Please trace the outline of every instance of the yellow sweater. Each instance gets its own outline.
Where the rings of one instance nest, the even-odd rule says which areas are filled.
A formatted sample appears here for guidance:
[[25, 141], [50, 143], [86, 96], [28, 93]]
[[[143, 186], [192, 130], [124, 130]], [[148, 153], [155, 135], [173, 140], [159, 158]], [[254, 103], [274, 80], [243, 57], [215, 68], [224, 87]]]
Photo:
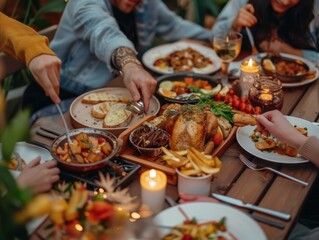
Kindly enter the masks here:
[[48, 41], [47, 37], [39, 35], [36, 31], [29, 27], [7, 16], [0, 12], [0, 51], [2, 51], [21, 61], [25, 62], [27, 66], [32, 59], [37, 56], [43, 54], [56, 55], [48, 46]]

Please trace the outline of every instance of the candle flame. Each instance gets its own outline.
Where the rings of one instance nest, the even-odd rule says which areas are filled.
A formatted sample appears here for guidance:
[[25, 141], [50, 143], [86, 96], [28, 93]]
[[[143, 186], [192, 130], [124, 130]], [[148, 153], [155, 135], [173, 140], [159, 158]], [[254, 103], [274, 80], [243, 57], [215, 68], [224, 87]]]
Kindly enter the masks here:
[[150, 178], [156, 178], [156, 170], [152, 169], [151, 169], [149, 174]]
[[83, 231], [83, 227], [79, 224], [75, 224], [75, 229], [80, 232]]
[[253, 66], [253, 60], [250, 58], [248, 62], [248, 66], [251, 67]]

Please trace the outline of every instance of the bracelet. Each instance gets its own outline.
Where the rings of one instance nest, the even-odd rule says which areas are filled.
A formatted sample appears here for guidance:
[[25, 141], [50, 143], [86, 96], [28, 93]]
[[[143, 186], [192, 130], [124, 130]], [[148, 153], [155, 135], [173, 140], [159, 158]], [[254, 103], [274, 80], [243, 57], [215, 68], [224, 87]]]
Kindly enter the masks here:
[[112, 55], [112, 62], [114, 67], [120, 71], [121, 71], [124, 66], [129, 63], [135, 63], [139, 65], [142, 65], [140, 61], [136, 58], [135, 52], [131, 49], [126, 47], [120, 47], [122, 48], [117, 48]]

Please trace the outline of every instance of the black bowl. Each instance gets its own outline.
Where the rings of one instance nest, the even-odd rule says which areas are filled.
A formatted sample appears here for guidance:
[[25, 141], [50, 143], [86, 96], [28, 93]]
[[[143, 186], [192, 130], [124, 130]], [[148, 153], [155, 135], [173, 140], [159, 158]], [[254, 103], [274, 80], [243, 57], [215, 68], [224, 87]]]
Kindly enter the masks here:
[[[266, 75], [269, 75], [279, 79], [280, 80], [285, 83], [301, 81], [301, 80], [305, 79], [308, 74], [310, 68], [307, 64], [300, 60], [284, 57], [280, 55], [266, 55], [268, 56], [263, 57], [261, 61], [261, 65], [263, 70]], [[267, 65], [266, 61], [271, 61], [275, 67], [276, 69], [279, 65], [277, 64], [279, 64], [283, 65], [281, 67], [285, 68], [286, 71], [290, 71], [290, 74], [283, 74], [279, 72], [278, 73], [278, 69], [271, 70], [265, 65]], [[291, 67], [293, 67], [296, 69], [291, 69]]]
[[174, 97], [172, 97], [164, 96], [159, 90], [161, 83], [165, 81], [171, 81], [184, 82], [185, 78], [189, 77], [193, 78], [194, 81], [199, 80], [206, 80], [213, 88], [217, 86], [219, 83], [215, 80], [214, 80], [209, 76], [201, 74], [196, 73], [182, 72], [178, 72], [180, 73], [175, 73], [164, 75], [161, 76], [157, 78], [157, 83], [158, 81], [156, 92], [159, 97], [160, 98], [167, 102], [184, 104], [188, 103], [189, 104], [196, 103], [199, 101], [198, 97], [197, 99], [178, 99]]

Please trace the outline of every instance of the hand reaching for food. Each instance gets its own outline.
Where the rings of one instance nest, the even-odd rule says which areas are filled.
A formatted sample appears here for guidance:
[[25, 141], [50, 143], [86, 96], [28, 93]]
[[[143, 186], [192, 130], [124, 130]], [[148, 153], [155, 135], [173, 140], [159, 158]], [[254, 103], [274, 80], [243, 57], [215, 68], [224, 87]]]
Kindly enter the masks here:
[[280, 39], [277, 38], [270, 41], [266, 40], [262, 41], [259, 45], [259, 48], [264, 52], [268, 52], [279, 53], [281, 52], [291, 54], [298, 56], [302, 56], [302, 51], [299, 49], [297, 49], [286, 43]]
[[151, 98], [155, 91], [155, 90], [157, 83], [155, 79], [139, 65], [134, 63], [128, 63], [122, 68], [123, 76], [123, 80], [125, 85], [129, 90], [131, 94], [134, 101], [143, 100], [145, 107], [145, 111], [147, 112], [149, 108]]

